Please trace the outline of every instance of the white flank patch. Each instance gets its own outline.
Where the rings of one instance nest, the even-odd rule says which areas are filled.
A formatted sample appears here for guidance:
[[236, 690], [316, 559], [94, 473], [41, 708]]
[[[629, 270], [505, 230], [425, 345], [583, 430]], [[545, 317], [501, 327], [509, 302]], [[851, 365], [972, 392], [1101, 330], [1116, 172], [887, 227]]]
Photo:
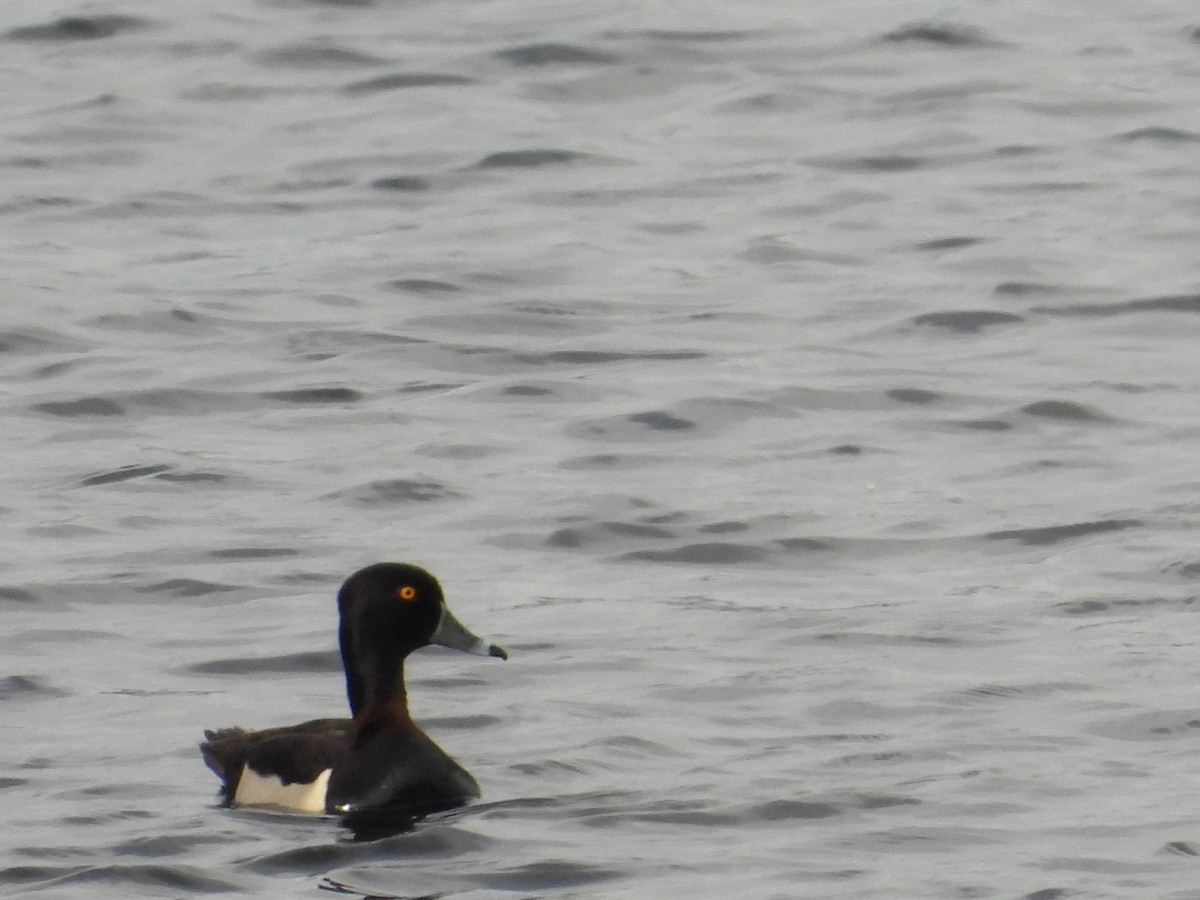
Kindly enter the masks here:
[[324, 813], [326, 790], [332, 769], [323, 770], [314, 781], [307, 783], [294, 783], [285, 785], [278, 776], [259, 774], [248, 766], [244, 766], [234, 798], [234, 804], [241, 806], [261, 806], [299, 812]]

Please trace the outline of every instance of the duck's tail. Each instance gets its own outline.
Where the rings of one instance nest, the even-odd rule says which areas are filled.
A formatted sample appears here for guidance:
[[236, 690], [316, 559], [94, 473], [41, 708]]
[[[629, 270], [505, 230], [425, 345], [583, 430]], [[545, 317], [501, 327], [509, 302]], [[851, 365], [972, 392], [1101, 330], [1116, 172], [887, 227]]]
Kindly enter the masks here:
[[205, 741], [198, 745], [205, 763], [217, 776], [227, 783], [231, 776], [239, 775], [244, 759], [247, 733], [245, 729], [235, 727], [204, 731]]

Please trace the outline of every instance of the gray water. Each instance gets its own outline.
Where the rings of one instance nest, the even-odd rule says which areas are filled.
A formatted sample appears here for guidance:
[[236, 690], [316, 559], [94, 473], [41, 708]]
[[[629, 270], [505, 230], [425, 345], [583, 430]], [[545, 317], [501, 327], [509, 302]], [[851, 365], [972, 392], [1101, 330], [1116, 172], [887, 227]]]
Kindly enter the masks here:
[[[5, 2], [1, 8], [3, 469], [0, 505], [1, 894], [55, 897], [329, 896], [446, 897], [1194, 898], [1200, 896], [1197, 659], [1200, 493], [1200, 11], [1185, 2], [708, 4], [605, 2]], [[460, 619], [512, 651], [508, 663], [424, 650], [408, 666], [414, 716], [481, 781], [483, 801], [387, 839], [355, 843], [335, 821], [225, 810], [194, 746], [204, 727], [279, 725], [344, 711], [332, 595], [354, 568], [390, 558], [438, 572]]]

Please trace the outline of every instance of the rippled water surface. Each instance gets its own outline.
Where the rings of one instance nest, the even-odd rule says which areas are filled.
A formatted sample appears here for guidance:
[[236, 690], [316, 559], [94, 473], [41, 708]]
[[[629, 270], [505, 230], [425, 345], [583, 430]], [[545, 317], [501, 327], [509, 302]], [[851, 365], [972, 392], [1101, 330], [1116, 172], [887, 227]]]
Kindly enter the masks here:
[[[0, 11], [3, 70], [0, 351], [5, 448], [0, 513], [0, 705], [4, 726], [0, 895], [64, 897], [318, 896], [453, 897], [1193, 898], [1200, 875], [1198, 613], [1200, 460], [1200, 11], [1184, 2], [709, 4], [602, 2], [7, 2]], [[276, 725], [343, 712], [333, 592], [351, 570], [383, 558], [419, 562], [439, 573], [458, 616], [512, 651], [508, 663], [424, 650], [408, 666], [415, 717], [481, 781], [483, 801], [392, 838], [355, 842], [333, 821], [222, 809], [195, 746], [203, 727]]]

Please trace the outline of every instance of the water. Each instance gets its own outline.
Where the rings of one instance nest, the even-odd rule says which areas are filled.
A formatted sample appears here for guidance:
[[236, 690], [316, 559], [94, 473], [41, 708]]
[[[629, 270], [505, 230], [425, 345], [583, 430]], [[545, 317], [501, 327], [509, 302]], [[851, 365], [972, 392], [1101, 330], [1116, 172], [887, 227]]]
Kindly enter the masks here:
[[[506, 897], [1196, 897], [1196, 772], [1197, 392], [1200, 17], [1185, 3], [1043, 5], [498, 3], [132, 3], [106, 8], [9, 0], [0, 13], [4, 52], [1, 348], [6, 416], [0, 612], [4, 896], [275, 896]], [[355, 567], [385, 558], [418, 562], [438, 572], [462, 621], [511, 650], [509, 663], [425, 650], [408, 668], [415, 717], [481, 781], [483, 802], [382, 841], [354, 842], [333, 822], [222, 809], [194, 745], [205, 726], [283, 724], [343, 710], [332, 594]]]

